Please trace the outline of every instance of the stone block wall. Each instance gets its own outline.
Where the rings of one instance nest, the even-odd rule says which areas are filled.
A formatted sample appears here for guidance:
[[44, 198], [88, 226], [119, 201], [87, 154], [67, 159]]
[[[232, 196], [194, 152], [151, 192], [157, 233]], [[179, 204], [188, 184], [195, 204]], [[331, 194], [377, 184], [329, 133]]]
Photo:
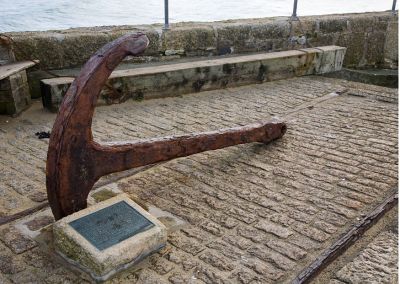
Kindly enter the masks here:
[[[347, 48], [347, 54], [344, 63], [345, 67], [397, 67], [397, 27], [398, 17], [390, 12], [330, 15], [301, 17], [301, 22], [290, 22], [288, 17], [282, 17], [197, 23], [192, 22], [172, 24], [170, 30], [163, 32], [161, 24], [137, 26], [124, 26], [81, 28], [57, 31], [9, 33], [21, 48], [33, 58], [40, 60], [44, 68], [53, 69], [59, 69], [76, 67], [84, 64], [93, 53], [106, 43], [124, 34], [137, 31], [144, 31], [148, 36], [151, 43], [143, 56], [133, 59], [134, 62], [142, 62], [171, 60], [186, 57], [278, 51], [308, 47], [330, 45], [342, 46]], [[19, 51], [15, 50], [16, 56], [19, 61], [25, 59]]]
[[398, 66], [398, 49], [399, 51], [398, 42], [398, 23], [397, 18], [395, 18], [388, 23], [387, 33], [386, 34], [384, 46], [384, 61], [385, 59], [384, 65], [390, 68], [397, 68]]
[[0, 66], [5, 64], [10, 63], [15, 61], [15, 57], [10, 41], [6, 38], [0, 36]]

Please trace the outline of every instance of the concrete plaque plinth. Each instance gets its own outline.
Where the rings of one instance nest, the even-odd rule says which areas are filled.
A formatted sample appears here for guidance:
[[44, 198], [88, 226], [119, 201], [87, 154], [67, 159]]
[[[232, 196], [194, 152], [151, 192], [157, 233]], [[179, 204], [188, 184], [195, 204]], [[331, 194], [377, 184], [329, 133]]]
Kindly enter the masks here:
[[116, 273], [135, 264], [148, 255], [153, 253], [165, 246], [167, 239], [167, 230], [163, 224], [126, 196], [123, 194], [97, 204], [66, 217], [55, 223], [53, 228], [56, 251], [68, 261], [89, 273], [96, 280], [101, 281], [106, 280]]

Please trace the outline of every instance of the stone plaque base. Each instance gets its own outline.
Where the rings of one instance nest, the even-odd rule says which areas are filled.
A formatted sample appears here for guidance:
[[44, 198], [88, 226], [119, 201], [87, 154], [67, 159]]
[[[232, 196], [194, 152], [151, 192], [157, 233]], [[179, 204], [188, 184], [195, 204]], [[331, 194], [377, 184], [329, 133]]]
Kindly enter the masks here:
[[55, 223], [53, 228], [56, 251], [69, 262], [79, 267], [90, 274], [97, 282], [106, 280], [116, 273], [133, 265], [166, 245], [167, 237], [167, 230], [163, 224], [123, 194], [97, 204], [66, 217]]

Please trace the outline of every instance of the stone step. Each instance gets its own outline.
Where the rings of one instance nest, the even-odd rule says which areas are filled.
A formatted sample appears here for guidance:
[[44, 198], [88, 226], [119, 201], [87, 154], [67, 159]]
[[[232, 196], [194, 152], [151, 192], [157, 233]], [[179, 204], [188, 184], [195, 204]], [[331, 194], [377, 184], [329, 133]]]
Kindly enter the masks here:
[[35, 65], [38, 61], [23, 61], [19, 62], [15, 62], [7, 64], [0, 66], [0, 114], [14, 115], [18, 114], [29, 106], [31, 100], [28, 82], [27, 78], [26, 69]]
[[[341, 70], [346, 48], [337, 46], [327, 46], [321, 47], [278, 52], [257, 54], [187, 62], [114, 71], [110, 77], [109, 82], [120, 95], [119, 98], [110, 99], [111, 91], [104, 88], [99, 98], [99, 103], [107, 103], [126, 100], [127, 98], [144, 99], [159, 97], [173, 96], [196, 92], [237, 86], [289, 78], [299, 76], [328, 73]], [[44, 107], [56, 112], [74, 77], [60, 77], [41, 80], [41, 89]]]
[[398, 70], [390, 69], [359, 69], [361, 70], [344, 68], [341, 71], [330, 73], [325, 76], [335, 78], [344, 79], [350, 81], [352, 81], [381, 86], [392, 88], [398, 88]]

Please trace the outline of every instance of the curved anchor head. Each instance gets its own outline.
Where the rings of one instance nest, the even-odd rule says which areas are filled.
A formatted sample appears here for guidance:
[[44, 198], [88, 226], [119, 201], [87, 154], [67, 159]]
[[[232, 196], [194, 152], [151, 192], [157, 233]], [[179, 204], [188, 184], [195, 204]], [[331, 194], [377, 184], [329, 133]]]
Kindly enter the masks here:
[[91, 127], [95, 104], [102, 89], [111, 73], [126, 56], [140, 54], [147, 48], [149, 41], [146, 35], [141, 32], [124, 36], [106, 45], [92, 56], [84, 66], [79, 74], [70, 87], [63, 100], [53, 127], [50, 139], [47, 159], [46, 176], [46, 181], [48, 197], [51, 208], [56, 220], [86, 207], [86, 199], [95, 182], [102, 176], [96, 171], [93, 147], [97, 143], [93, 142]]
[[138, 33], [122, 37], [107, 45], [90, 58], [83, 68], [79, 76], [75, 79], [64, 98], [62, 103], [51, 134], [48, 153], [46, 175], [47, 173], [47, 189], [49, 202], [55, 218], [59, 219], [82, 209], [86, 207], [86, 199], [95, 182], [103, 175], [186, 156], [205, 151], [218, 149], [239, 144], [255, 142], [267, 143], [283, 136], [286, 130], [286, 124], [282, 122], [275, 122], [257, 123], [250, 125], [204, 133], [192, 134], [179, 137], [167, 137], [110, 146], [100, 145], [93, 141], [91, 127], [94, 108], [99, 94], [112, 71], [126, 55], [135, 55], [143, 51], [150, 42], [144, 34]]

